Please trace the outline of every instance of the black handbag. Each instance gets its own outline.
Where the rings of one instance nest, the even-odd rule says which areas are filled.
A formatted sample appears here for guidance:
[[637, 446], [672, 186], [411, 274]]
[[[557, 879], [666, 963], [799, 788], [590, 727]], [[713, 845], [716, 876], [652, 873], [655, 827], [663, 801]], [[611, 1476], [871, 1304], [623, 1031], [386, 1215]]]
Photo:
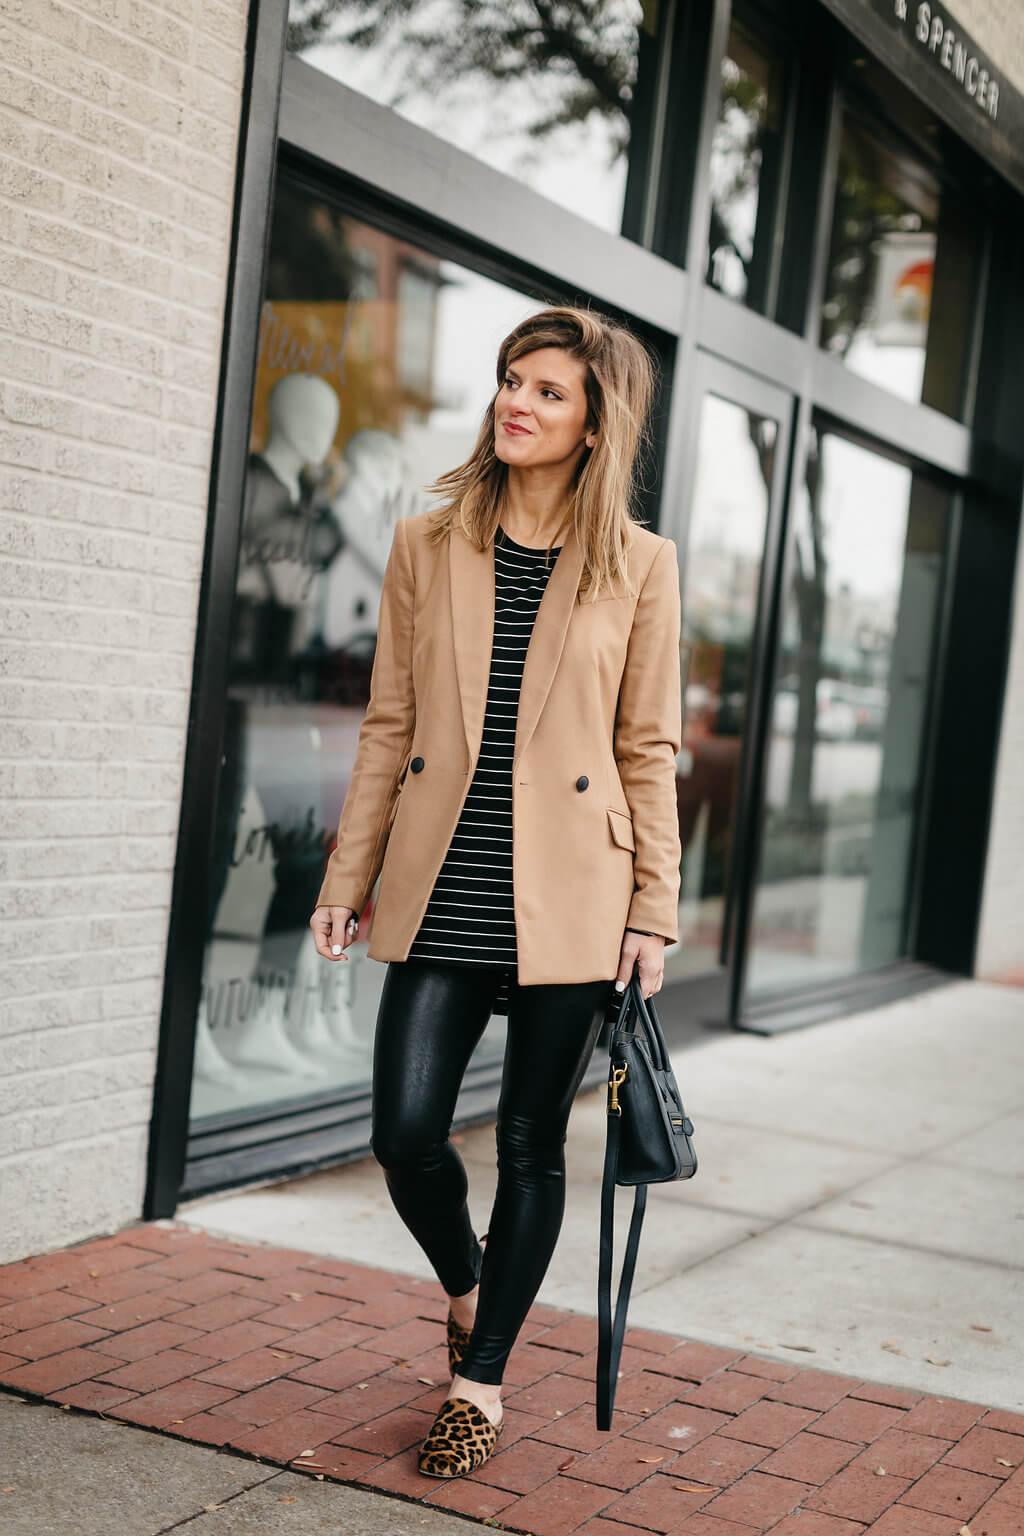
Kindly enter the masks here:
[[[629, 1300], [644, 1214], [648, 1184], [692, 1177], [698, 1168], [692, 1141], [693, 1127], [685, 1112], [653, 1001], [644, 998], [638, 974], [635, 969], [610, 1030], [606, 1149], [602, 1183], [598, 1298], [597, 1429], [610, 1429]], [[611, 1307], [615, 1188], [619, 1186], [634, 1186], [634, 1204], [621, 1272], [613, 1325]]]

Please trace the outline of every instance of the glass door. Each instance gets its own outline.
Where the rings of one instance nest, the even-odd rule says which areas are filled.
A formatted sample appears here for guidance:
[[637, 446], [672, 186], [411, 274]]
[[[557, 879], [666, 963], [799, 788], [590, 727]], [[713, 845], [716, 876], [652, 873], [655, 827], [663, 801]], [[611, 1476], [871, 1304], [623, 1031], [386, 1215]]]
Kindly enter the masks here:
[[786, 541], [782, 604], [768, 724], [760, 847], [747, 951], [746, 1002], [755, 1007], [782, 992], [819, 987], [897, 961], [908, 953], [916, 828], [923, 795], [923, 752], [952, 502], [950, 489], [823, 426], [812, 430], [806, 460], [793, 492]]
[[767, 637], [771, 581], [777, 562], [792, 397], [712, 357], [700, 356], [687, 521], [680, 535], [682, 610], [683, 736], [676, 781], [682, 851], [679, 943], [666, 956], [666, 982], [702, 977], [702, 1011], [726, 1019], [735, 945], [735, 917], [746, 851], [750, 848], [758, 721], [763, 705], [756, 682]]

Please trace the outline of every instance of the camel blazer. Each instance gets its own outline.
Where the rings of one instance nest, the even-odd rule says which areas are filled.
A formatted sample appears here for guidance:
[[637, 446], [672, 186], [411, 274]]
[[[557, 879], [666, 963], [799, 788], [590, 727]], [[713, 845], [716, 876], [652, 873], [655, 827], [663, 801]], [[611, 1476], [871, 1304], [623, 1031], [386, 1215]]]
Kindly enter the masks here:
[[[579, 597], [583, 551], [572, 530], [566, 537], [542, 597], [525, 663], [516, 728], [513, 771], [514, 907], [520, 985], [614, 978], [626, 926], [676, 939], [680, 860], [675, 771], [681, 736], [679, 575], [675, 544], [636, 525], [628, 559], [638, 596], [605, 590], [595, 603]], [[381, 961], [404, 961], [420, 924], [466, 797], [480, 748], [487, 695], [494, 621], [494, 551], [479, 551], [460, 532], [433, 546], [427, 542], [425, 513], [398, 522], [384, 578], [370, 701], [361, 729], [353, 773], [317, 905], [345, 905], [361, 913], [380, 874], [380, 886], [370, 931], [369, 956]]]

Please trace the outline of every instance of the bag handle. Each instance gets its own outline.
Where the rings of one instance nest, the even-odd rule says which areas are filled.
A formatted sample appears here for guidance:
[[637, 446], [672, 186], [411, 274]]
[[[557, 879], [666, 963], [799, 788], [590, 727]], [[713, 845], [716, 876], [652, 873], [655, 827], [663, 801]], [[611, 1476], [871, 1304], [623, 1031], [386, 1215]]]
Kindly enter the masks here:
[[669, 1064], [667, 1044], [656, 1012], [644, 997], [638, 974], [631, 981], [630, 994], [639, 1019], [643, 1024], [655, 1069], [661, 1071], [665, 1070]]
[[611, 1307], [614, 1225], [614, 1205], [621, 1121], [621, 1111], [616, 1112], [609, 1106], [607, 1135], [601, 1197], [598, 1299], [598, 1355], [596, 1379], [597, 1399], [596, 1409], [598, 1430], [610, 1430], [616, 1385], [625, 1331], [627, 1313], [646, 1204], [647, 1185], [635, 1186], [632, 1213], [618, 1289], [613, 1324]]

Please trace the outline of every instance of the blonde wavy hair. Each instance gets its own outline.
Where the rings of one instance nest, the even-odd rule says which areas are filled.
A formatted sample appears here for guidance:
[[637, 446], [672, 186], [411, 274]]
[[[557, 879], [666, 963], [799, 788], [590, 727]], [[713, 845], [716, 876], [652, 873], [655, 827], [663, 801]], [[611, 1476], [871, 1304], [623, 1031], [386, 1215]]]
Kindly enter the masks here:
[[[638, 460], [650, 441], [649, 417], [655, 389], [655, 366], [645, 346], [627, 328], [589, 309], [553, 306], [522, 321], [502, 342], [497, 359], [497, 382], [499, 391], [511, 366], [528, 353], [550, 346], [561, 349], [585, 364], [590, 428], [597, 428], [596, 444], [580, 458], [566, 516], [550, 548], [571, 523], [585, 556], [580, 590], [593, 598], [617, 579], [631, 591], [625, 557], [631, 543], [639, 489]], [[496, 455], [494, 445], [496, 391], [487, 408], [475, 448], [466, 462], [438, 478], [428, 489], [445, 500], [428, 520], [430, 540], [436, 543], [457, 528], [481, 550], [494, 541], [505, 501], [508, 468]]]

